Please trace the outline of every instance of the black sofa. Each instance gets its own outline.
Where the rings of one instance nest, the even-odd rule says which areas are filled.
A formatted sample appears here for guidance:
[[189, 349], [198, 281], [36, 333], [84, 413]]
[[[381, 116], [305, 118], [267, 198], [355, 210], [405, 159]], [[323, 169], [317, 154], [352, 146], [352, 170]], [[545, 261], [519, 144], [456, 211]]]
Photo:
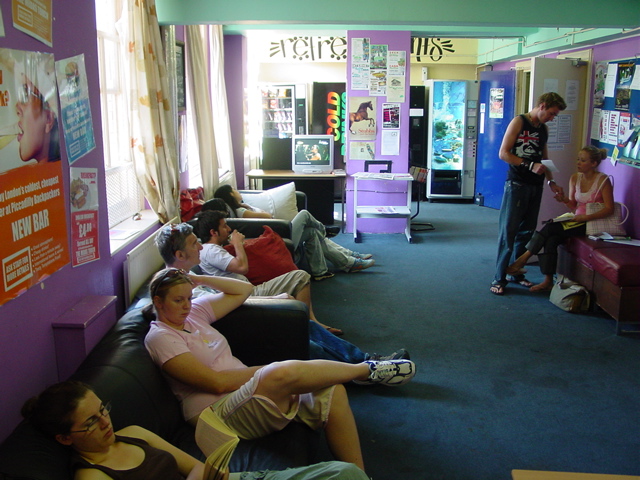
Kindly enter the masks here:
[[[184, 421], [179, 403], [171, 391], [159, 368], [152, 361], [142, 343], [149, 324], [143, 319], [139, 301], [137, 307], [125, 314], [90, 353], [71, 378], [91, 385], [102, 400], [112, 402], [111, 417], [116, 430], [132, 424], [141, 425], [198, 458], [204, 459], [194, 440], [194, 428]], [[249, 299], [245, 304], [214, 324], [227, 338], [235, 355], [248, 365], [260, 365], [280, 360], [308, 358], [308, 315], [306, 307], [301, 301]], [[240, 442], [231, 461], [231, 471], [249, 471], [300, 466], [330, 459], [321, 434], [302, 425], [293, 423], [282, 431], [258, 440]], [[22, 422], [0, 447], [0, 479], [67, 480], [72, 478], [68, 466], [68, 450], [58, 443], [43, 436], [26, 422]]]

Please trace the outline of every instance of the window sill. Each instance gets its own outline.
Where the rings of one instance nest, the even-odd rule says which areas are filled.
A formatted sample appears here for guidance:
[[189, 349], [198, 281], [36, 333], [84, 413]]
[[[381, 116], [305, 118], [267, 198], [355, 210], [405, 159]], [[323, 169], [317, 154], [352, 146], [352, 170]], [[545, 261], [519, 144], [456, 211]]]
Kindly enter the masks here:
[[110, 251], [112, 256], [132, 242], [138, 239], [150, 228], [159, 223], [157, 215], [151, 210], [142, 210], [140, 213], [141, 218], [139, 220], [127, 219], [109, 230], [110, 244]]

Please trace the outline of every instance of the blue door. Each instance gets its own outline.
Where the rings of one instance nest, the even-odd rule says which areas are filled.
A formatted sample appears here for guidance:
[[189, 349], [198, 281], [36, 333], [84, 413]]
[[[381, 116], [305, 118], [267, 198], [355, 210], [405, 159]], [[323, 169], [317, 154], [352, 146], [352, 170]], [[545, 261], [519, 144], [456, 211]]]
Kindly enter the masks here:
[[480, 73], [480, 79], [478, 103], [478, 134], [476, 172], [476, 195], [480, 194], [484, 195], [484, 206], [496, 209], [500, 208], [507, 168], [507, 164], [501, 160], [498, 155], [503, 136], [510, 122], [515, 115], [516, 93], [516, 71], [485, 71]]

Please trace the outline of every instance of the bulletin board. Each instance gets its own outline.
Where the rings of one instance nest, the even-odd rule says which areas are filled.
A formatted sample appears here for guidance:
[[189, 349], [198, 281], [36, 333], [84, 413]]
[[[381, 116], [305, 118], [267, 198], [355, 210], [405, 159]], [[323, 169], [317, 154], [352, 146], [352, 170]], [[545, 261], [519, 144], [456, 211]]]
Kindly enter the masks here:
[[594, 96], [594, 106], [592, 114], [592, 120], [591, 143], [600, 148], [606, 148], [610, 157], [618, 162], [640, 169], [640, 61], [634, 58], [612, 62], [600, 62], [596, 64]]

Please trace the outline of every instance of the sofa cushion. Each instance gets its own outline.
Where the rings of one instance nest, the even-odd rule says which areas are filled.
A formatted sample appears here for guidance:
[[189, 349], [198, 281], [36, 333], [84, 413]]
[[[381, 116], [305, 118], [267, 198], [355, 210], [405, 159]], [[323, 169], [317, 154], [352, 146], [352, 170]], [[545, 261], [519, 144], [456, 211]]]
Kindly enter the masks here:
[[591, 255], [590, 263], [592, 264], [594, 271], [599, 273], [610, 281], [615, 285], [622, 287], [629, 287], [640, 286], [640, 248], [633, 246], [628, 246], [620, 245], [621, 248], [610, 248], [594, 250]]
[[[278, 276], [294, 270], [298, 269], [294, 262], [290, 251], [285, 244], [282, 238], [269, 227], [265, 225], [263, 234], [256, 238], [245, 240], [244, 247], [247, 257], [249, 265], [249, 270], [246, 274], [246, 276], [252, 284], [257, 285], [261, 284]], [[224, 247], [228, 252], [235, 256], [235, 247], [231, 244]]]
[[275, 218], [290, 221], [296, 216], [298, 212], [295, 185], [294, 181], [286, 184], [256, 193], [246, 192], [242, 193], [244, 201], [248, 204], [271, 214]]

